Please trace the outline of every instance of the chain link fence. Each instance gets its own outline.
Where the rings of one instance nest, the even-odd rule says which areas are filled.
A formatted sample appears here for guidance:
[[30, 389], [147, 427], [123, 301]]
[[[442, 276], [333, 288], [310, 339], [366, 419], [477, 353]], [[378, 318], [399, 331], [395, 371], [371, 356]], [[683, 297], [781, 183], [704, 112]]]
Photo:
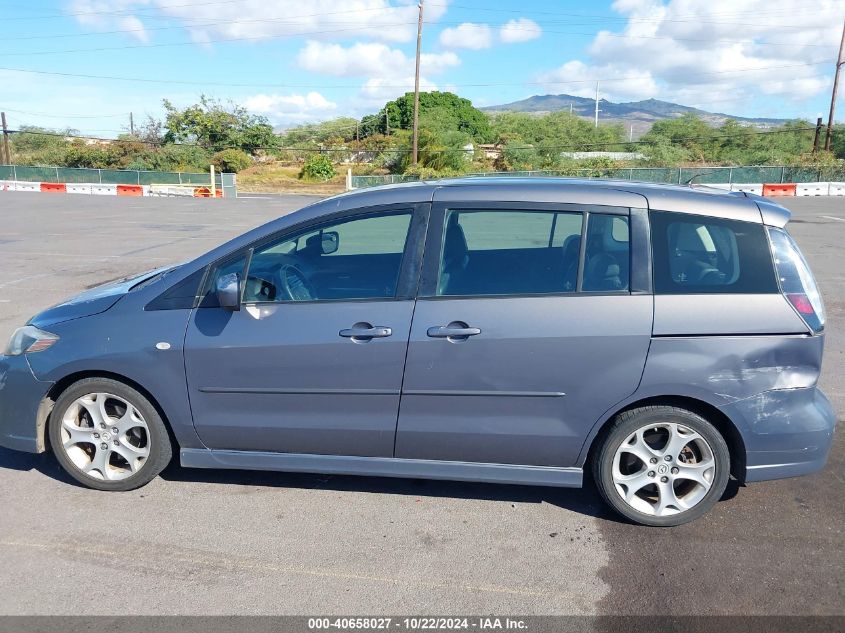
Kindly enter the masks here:
[[[202, 173], [100, 169], [0, 165], [0, 180], [26, 182], [104, 184], [139, 185], [210, 185], [210, 173]], [[222, 186], [222, 175], [216, 172], [215, 176], [217, 188]]]
[[[464, 174], [468, 177], [500, 176], [505, 177], [567, 177], [615, 179], [670, 184], [686, 184], [690, 182], [697, 184], [770, 183], [805, 183], [814, 182], [845, 181], [845, 167], [837, 166], [812, 168], [797, 166], [743, 166], [741, 167], [698, 167], [652, 168], [585, 169], [554, 171], [524, 171], [477, 173]], [[384, 175], [382, 176], [351, 176], [351, 188], [356, 189], [388, 184], [417, 181], [418, 176]]]

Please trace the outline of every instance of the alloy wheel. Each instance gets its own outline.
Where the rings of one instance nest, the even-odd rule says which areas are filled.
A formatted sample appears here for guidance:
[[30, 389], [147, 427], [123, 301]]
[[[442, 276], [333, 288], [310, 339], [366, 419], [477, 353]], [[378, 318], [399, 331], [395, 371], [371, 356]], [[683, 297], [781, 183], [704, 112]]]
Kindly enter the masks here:
[[701, 434], [689, 427], [673, 422], [647, 424], [629, 435], [615, 451], [612, 466], [612, 476], [615, 490], [631, 508], [648, 515], [663, 517], [681, 513], [691, 509], [701, 501], [712, 487], [716, 472], [716, 462], [712, 448]]
[[109, 481], [115, 481], [125, 479], [139, 472], [144, 466], [150, 455], [150, 432], [146, 421], [138, 409], [124, 398], [108, 393], [91, 393], [78, 398], [66, 409], [61, 421], [61, 438], [63, 451], [78, 470], [91, 478]]

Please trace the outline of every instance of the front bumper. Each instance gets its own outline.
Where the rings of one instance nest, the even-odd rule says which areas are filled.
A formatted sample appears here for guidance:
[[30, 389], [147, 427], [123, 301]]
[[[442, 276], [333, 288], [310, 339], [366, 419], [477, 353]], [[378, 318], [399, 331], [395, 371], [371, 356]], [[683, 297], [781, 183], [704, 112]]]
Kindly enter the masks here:
[[38, 410], [53, 383], [36, 380], [31, 370], [25, 355], [15, 356], [0, 355], [0, 446], [15, 450], [37, 453], [43, 451], [43, 441], [39, 441], [39, 433], [37, 428]]
[[722, 410], [741, 430], [746, 450], [746, 481], [750, 482], [783, 478], [814, 473], [822, 469], [827, 461], [837, 420], [836, 414], [830, 402], [818, 387], [805, 388], [773, 390], [723, 406]]

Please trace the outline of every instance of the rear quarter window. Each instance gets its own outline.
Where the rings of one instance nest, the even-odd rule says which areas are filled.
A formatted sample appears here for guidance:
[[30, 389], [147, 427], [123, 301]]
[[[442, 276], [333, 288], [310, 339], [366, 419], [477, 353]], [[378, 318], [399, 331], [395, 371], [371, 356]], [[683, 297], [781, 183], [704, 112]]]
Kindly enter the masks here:
[[656, 294], [769, 294], [779, 292], [768, 239], [763, 224], [667, 212], [651, 212], [654, 285]]

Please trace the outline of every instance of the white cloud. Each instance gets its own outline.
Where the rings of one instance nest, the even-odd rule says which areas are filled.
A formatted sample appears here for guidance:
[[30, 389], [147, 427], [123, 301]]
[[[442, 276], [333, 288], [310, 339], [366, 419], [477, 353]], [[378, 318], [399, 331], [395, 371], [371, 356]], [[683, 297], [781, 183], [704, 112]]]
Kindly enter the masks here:
[[131, 9], [147, 3], [130, 0], [75, 0], [71, 5], [71, 9], [80, 24], [97, 31], [114, 30], [126, 31], [126, 35], [144, 43], [149, 42], [149, 34], [146, 30], [144, 23], [135, 15], [131, 14]]
[[300, 123], [324, 119], [335, 114], [337, 104], [328, 100], [321, 94], [317, 92], [310, 92], [306, 94], [291, 94], [287, 95], [273, 94], [259, 94], [246, 98], [243, 102], [244, 107], [255, 113], [265, 115], [275, 123], [283, 124]]
[[[296, 57], [299, 67], [311, 72], [338, 77], [362, 77], [366, 79], [359, 94], [345, 103], [346, 107], [354, 110], [382, 106], [385, 102], [414, 88], [415, 57], [385, 44], [372, 42], [363, 43], [359, 42], [350, 46], [314, 41], [309, 41]], [[460, 58], [453, 52], [448, 51], [440, 53], [422, 53], [421, 58], [421, 89], [425, 91], [437, 90], [437, 86], [428, 76], [440, 74], [460, 64]]]
[[[356, 43], [349, 47], [310, 40], [297, 56], [297, 62], [300, 67], [311, 72], [341, 77], [363, 76], [378, 77], [395, 77], [414, 73], [415, 58], [407, 55], [401, 50], [391, 48], [381, 43]], [[421, 73], [437, 74], [460, 63], [459, 58], [451, 51], [437, 54], [427, 53], [421, 54]]]
[[596, 78], [617, 77], [613, 82], [600, 82], [601, 97], [613, 100], [620, 99], [629, 99], [633, 100], [644, 99], [654, 96], [658, 89], [656, 82], [647, 70], [628, 69], [620, 70], [609, 65], [599, 66], [588, 65], [575, 59], [552, 71], [541, 74], [539, 81], [544, 83], [549, 92], [570, 94], [576, 96], [595, 97]]
[[[714, 110], [734, 110], [761, 94], [796, 102], [816, 97], [829, 86], [828, 59], [836, 48], [841, 30], [841, 3], [837, 0], [816, 0], [812, 11], [797, 11], [792, 0], [748, 0], [739, 4], [732, 0], [671, 0], [665, 4], [652, 0], [617, 0], [612, 8], [626, 17], [628, 21], [621, 30], [603, 30], [598, 33], [587, 50], [589, 61], [569, 61], [538, 76], [549, 92], [592, 95], [595, 79], [602, 79], [602, 96], [616, 101], [655, 97]], [[824, 65], [807, 65], [823, 60]]]
[[[406, 93], [414, 90], [414, 75], [404, 77], [387, 79], [383, 78], [370, 78], [363, 86], [360, 94], [352, 104], [366, 111], [376, 107], [382, 107], [384, 103]], [[429, 92], [438, 90], [438, 85], [421, 76], [420, 85], [421, 92]]]
[[[299, 36], [326, 39], [366, 38], [389, 42], [409, 42], [415, 38], [418, 13], [416, 4], [403, 0], [312, 0], [305, 2], [298, 0], [240, 0], [236, 2], [210, 2], [204, 0], [96, 0], [73, 0], [70, 6], [78, 21], [99, 28], [123, 28], [120, 23], [134, 8], [159, 9], [153, 15], [174, 18], [188, 31], [193, 41], [208, 42], [213, 40], [238, 38], [255, 39]], [[447, 10], [446, 1], [426, 7], [426, 22], [436, 22]], [[91, 14], [105, 11], [110, 13]]]
[[467, 22], [453, 28], [447, 28], [442, 31], [439, 38], [440, 44], [448, 48], [462, 48], [476, 50], [492, 47], [493, 37], [490, 27], [486, 24], [471, 23]]
[[499, 37], [502, 42], [507, 43], [520, 43], [540, 38], [542, 34], [542, 29], [537, 23], [530, 19], [526, 18], [521, 18], [517, 19], [513, 19], [502, 25], [499, 31]]

